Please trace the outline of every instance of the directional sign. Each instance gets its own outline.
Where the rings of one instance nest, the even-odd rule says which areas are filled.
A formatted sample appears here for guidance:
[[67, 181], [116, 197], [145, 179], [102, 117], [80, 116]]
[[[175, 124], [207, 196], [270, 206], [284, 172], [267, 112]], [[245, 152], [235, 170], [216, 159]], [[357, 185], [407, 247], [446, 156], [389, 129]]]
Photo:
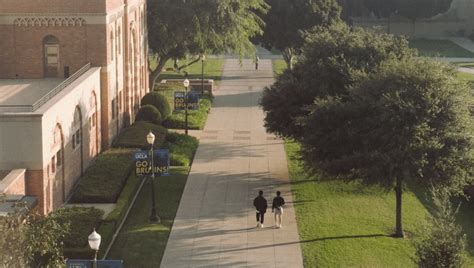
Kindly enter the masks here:
[[[157, 176], [166, 176], [170, 175], [169, 170], [170, 163], [169, 156], [169, 149], [158, 149], [154, 151], [153, 165], [154, 167], [154, 174]], [[135, 171], [137, 176], [143, 176], [151, 174], [151, 165], [150, 152], [141, 150], [134, 153], [135, 167]]]

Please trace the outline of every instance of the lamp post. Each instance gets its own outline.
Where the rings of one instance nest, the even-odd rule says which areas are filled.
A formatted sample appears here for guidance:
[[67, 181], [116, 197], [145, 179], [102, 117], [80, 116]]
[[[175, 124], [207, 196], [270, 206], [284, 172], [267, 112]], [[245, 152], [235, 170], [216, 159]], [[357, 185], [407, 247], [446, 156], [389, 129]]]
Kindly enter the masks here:
[[101, 240], [101, 236], [95, 231], [95, 227], [93, 231], [88, 237], [88, 242], [91, 249], [95, 251], [95, 254], [93, 262], [93, 268], [97, 268], [97, 259], [98, 251], [100, 246]]
[[155, 196], [154, 181], [155, 176], [154, 173], [154, 154], [153, 145], [155, 140], [155, 136], [152, 132], [151, 130], [150, 130], [146, 137], [147, 142], [150, 146], [150, 159], [151, 175], [150, 180], [151, 178], [151, 190], [152, 208], [151, 212], [150, 221], [152, 223], [158, 223], [160, 222], [160, 218], [158, 216], [156, 212]]
[[189, 83], [190, 83], [188, 79], [185, 79], [183, 83], [183, 84], [185, 88], [185, 135], [188, 135], [188, 91]]
[[201, 96], [203, 96], [204, 92], [204, 62], [206, 59], [206, 57], [203, 53], [201, 56], [202, 69], [201, 67], [202, 71], [201, 76]]

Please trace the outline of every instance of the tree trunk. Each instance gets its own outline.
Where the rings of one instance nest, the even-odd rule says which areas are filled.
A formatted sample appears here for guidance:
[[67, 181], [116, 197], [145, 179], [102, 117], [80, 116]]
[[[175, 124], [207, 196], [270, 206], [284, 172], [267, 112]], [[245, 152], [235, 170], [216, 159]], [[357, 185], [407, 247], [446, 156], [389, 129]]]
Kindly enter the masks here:
[[179, 71], [180, 71], [185, 68], [190, 66], [200, 61], [200, 58], [196, 58], [198, 59], [195, 59], [191, 62], [178, 67], [175, 66], [175, 68]]
[[293, 64], [293, 57], [294, 53], [292, 48], [287, 48], [282, 51], [282, 53], [283, 57], [287, 65], [288, 69], [292, 70]]
[[403, 238], [404, 236], [402, 222], [402, 177], [401, 179], [399, 175], [396, 179], [396, 185], [395, 189], [396, 199], [396, 230], [394, 236], [394, 237], [399, 238]]
[[154, 91], [155, 87], [156, 81], [161, 73], [163, 68], [168, 60], [170, 58], [164, 57], [160, 57], [158, 61], [158, 64], [155, 70], [151, 70], [149, 78], [149, 85], [151, 85], [150, 90], [150, 91]]

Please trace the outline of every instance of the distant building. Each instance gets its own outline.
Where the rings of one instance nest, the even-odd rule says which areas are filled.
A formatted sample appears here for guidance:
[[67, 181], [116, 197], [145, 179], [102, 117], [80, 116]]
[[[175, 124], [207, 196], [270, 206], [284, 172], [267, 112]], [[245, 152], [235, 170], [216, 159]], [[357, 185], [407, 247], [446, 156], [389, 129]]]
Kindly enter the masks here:
[[21, 0], [0, 0], [0, 171], [24, 170], [24, 195], [37, 197], [39, 211], [45, 214], [61, 206], [69, 195], [77, 180], [98, 153], [109, 146], [121, 128], [131, 123], [138, 109], [141, 97], [148, 92], [148, 80], [146, 10], [146, 0], [53, 0], [43, 1]]

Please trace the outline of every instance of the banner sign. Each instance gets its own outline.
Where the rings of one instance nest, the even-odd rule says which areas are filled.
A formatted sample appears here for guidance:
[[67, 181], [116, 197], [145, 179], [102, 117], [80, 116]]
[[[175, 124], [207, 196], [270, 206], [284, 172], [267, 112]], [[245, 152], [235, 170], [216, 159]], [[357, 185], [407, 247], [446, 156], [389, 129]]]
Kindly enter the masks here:
[[[182, 91], [176, 91], [174, 94], [174, 110], [180, 111], [185, 110], [186, 102], [186, 93]], [[190, 91], [187, 95], [188, 103], [188, 110], [198, 110], [199, 108], [199, 98], [200, 96], [198, 92], [194, 91]]]
[[[93, 260], [85, 260], [73, 259], [69, 260], [69, 258], [66, 262], [66, 267], [69, 268], [92, 268], [93, 266]], [[123, 268], [123, 261], [121, 260], [97, 260], [97, 268]]]
[[198, 92], [194, 91], [190, 91], [188, 94], [188, 110], [198, 110], [199, 108], [199, 98], [200, 96]]
[[174, 110], [178, 111], [183, 110], [185, 110], [185, 92], [181, 91], [178, 91], [174, 92]]
[[[169, 172], [170, 161], [169, 158], [169, 149], [158, 149], [154, 151], [154, 156], [153, 160], [154, 168], [154, 174], [157, 176], [166, 176], [170, 175]], [[142, 150], [135, 152], [134, 156], [135, 166], [135, 172], [137, 176], [151, 175], [151, 165], [150, 152]]]

